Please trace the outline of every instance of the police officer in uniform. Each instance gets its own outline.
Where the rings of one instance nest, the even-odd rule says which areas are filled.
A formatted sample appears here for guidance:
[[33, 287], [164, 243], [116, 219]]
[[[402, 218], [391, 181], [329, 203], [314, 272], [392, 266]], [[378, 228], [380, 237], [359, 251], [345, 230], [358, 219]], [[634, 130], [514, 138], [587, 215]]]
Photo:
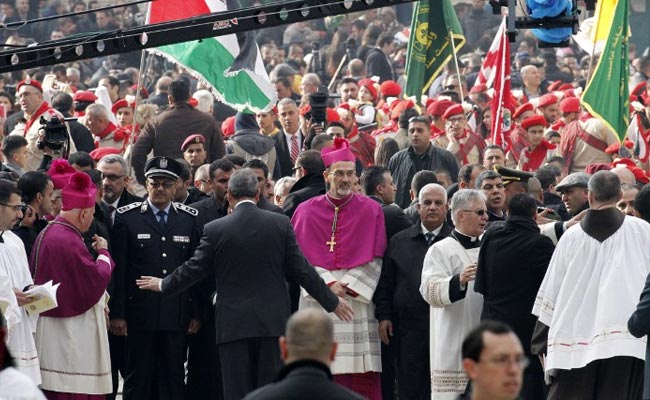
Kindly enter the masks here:
[[113, 252], [116, 263], [114, 274], [114, 292], [111, 328], [127, 336], [127, 361], [123, 395], [124, 400], [173, 399], [183, 399], [185, 349], [186, 335], [199, 329], [191, 306], [191, 293], [162, 298], [159, 293], [139, 290], [134, 281], [144, 275], [164, 278], [180, 265], [191, 257], [200, 237], [196, 222], [197, 210], [183, 204], [172, 202], [182, 168], [179, 162], [167, 157], [155, 157], [147, 162], [145, 169], [146, 187], [149, 198], [117, 209], [113, 233]]

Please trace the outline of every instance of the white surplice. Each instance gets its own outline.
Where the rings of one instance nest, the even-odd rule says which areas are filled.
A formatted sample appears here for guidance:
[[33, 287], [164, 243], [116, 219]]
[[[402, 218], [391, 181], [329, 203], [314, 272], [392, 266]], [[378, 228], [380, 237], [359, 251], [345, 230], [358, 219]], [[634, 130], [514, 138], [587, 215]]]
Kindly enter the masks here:
[[545, 368], [547, 376], [555, 369], [572, 369], [584, 367], [591, 361], [619, 356], [629, 356], [645, 360], [646, 338], [635, 338], [628, 331], [626, 322], [636, 307], [647, 276], [650, 271], [650, 253], [647, 248], [650, 238], [650, 225], [641, 219], [626, 216], [621, 227], [602, 243], [585, 233], [579, 224], [569, 229], [561, 238], [556, 248], [543, 281], [538, 292], [532, 312], [541, 322], [549, 327]]
[[424, 259], [420, 291], [424, 299], [431, 305], [430, 312], [430, 359], [432, 400], [454, 400], [464, 391], [468, 380], [461, 363], [461, 347], [464, 337], [479, 324], [484, 297], [474, 291], [474, 281], [467, 283], [465, 298], [452, 303], [450, 299], [450, 284], [453, 276], [462, 272], [468, 265], [477, 263], [480, 248], [465, 249], [454, 237], [448, 237], [430, 247]]
[[[334, 329], [334, 340], [339, 343], [336, 357], [331, 366], [332, 374], [348, 374], [372, 372], [381, 372], [381, 363], [380, 342], [378, 332], [378, 323], [374, 314], [374, 306], [372, 298], [380, 276], [382, 262], [381, 258], [375, 258], [372, 262], [355, 268], [330, 271], [320, 267], [314, 267], [326, 284], [338, 281], [344, 283], [348, 283], [348, 288], [357, 293], [357, 297], [346, 296], [346, 300], [352, 307], [354, 311], [353, 321], [342, 321], [332, 313], [328, 314], [333, 321]], [[318, 302], [301, 289], [300, 309], [311, 307], [322, 308]]]
[[58, 392], [88, 394], [106, 394], [112, 392], [111, 368], [105, 312], [108, 297], [105, 293], [98, 303], [84, 313], [73, 317], [59, 318], [40, 316], [36, 332], [36, 343], [40, 358], [43, 389]]
[[0, 371], [0, 399], [5, 400], [46, 400], [46, 398], [31, 379], [13, 367], [9, 367]]
[[[7, 346], [18, 370], [28, 376], [37, 385], [41, 383], [41, 377], [38, 356], [33, 335], [36, 329], [37, 316], [29, 316], [23, 307], [19, 307], [20, 321], [11, 326], [7, 342]], [[33, 283], [28, 265], [28, 261], [24, 245], [20, 238], [11, 231], [6, 231], [1, 235], [5, 243], [0, 243], [0, 275], [5, 275], [9, 277], [12, 287], [21, 290]]]

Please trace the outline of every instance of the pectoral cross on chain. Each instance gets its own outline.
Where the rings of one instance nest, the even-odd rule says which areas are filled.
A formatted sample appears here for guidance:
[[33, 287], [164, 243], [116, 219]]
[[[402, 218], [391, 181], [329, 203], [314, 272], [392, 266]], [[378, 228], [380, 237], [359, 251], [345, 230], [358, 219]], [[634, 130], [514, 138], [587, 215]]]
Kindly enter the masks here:
[[334, 246], [337, 244], [335, 240], [335, 236], [333, 235], [332, 234], [330, 241], [326, 242], [326, 246], [327, 244], [329, 247], [329, 252], [332, 253], [334, 252]]

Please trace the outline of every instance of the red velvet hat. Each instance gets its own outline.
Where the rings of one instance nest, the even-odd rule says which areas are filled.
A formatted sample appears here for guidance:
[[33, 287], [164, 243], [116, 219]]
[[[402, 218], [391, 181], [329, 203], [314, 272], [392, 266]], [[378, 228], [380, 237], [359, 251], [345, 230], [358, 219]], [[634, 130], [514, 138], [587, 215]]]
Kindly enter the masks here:
[[563, 99], [560, 103], [560, 108], [562, 113], [570, 113], [574, 112], [579, 113], [580, 111], [580, 101], [578, 98], [574, 97], [570, 97]]
[[401, 93], [402, 89], [396, 81], [388, 80], [381, 83], [380, 88], [380, 92], [384, 98], [389, 97], [398, 97]]
[[93, 184], [89, 175], [84, 172], [76, 172], [70, 176], [69, 181], [62, 190], [62, 211], [69, 211], [75, 209], [86, 209], [95, 207], [96, 189], [95, 185]]
[[431, 104], [427, 106], [427, 110], [430, 115], [435, 116], [440, 116], [444, 115], [446, 110], [455, 104], [457, 104], [451, 101], [452, 100], [443, 99], [441, 100], [434, 100]]
[[26, 79], [21, 81], [17, 84], [16, 89], [16, 93], [18, 93], [21, 87], [25, 85], [30, 86], [31, 86], [37, 89], [42, 93], [43, 93], [43, 89], [41, 83], [35, 80], [28, 78]]
[[451, 106], [444, 112], [443, 117], [446, 120], [454, 116], [459, 115], [463, 115], [464, 117], [464, 110], [461, 104], [455, 104]]
[[54, 190], [58, 190], [63, 189], [68, 182], [70, 178], [76, 171], [65, 159], [58, 159], [53, 161], [52, 162], [50, 168], [47, 173], [50, 177], [54, 185]]
[[117, 114], [118, 110], [121, 108], [129, 108], [134, 109], [135, 105], [134, 103], [128, 103], [126, 99], [120, 99], [112, 105], [111, 110], [113, 114]]
[[98, 161], [102, 158], [107, 155], [115, 154], [119, 155], [121, 153], [121, 149], [113, 147], [99, 147], [99, 148], [92, 150], [89, 154], [93, 160], [97, 162]]
[[235, 116], [232, 116], [227, 118], [222, 122], [221, 127], [222, 133], [224, 137], [229, 137], [235, 134]]
[[542, 96], [541, 96], [537, 107], [540, 108], [548, 106], [554, 104], [558, 102], [558, 97], [553, 94], [546, 94]]
[[89, 103], [95, 102], [98, 98], [95, 94], [89, 91], [77, 91], [73, 96], [73, 101], [76, 102], [91, 102]]
[[530, 111], [530, 112], [534, 111], [534, 106], [530, 103], [525, 103], [523, 104], [517, 108], [512, 116], [512, 118], [516, 119], [520, 117], [524, 112]]
[[526, 130], [531, 127], [534, 126], [539, 126], [548, 127], [548, 124], [546, 120], [543, 116], [539, 115], [535, 115], [527, 118], [523, 120], [521, 124], [522, 128]]
[[334, 141], [332, 146], [323, 148], [321, 151], [321, 157], [326, 167], [328, 167], [336, 162], [342, 161], [346, 161], [355, 162], [356, 158], [352, 152], [349, 148], [349, 144], [347, 140], [339, 137], [335, 137]]

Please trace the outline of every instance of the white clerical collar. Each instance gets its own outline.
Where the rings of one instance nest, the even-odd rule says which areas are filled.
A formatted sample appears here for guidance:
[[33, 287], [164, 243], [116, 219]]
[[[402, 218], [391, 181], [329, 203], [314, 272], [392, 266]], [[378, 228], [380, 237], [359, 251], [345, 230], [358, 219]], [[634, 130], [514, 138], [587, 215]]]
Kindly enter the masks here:
[[248, 199], [243, 199], [245, 200], [240, 200], [235, 206], [233, 209], [235, 209], [239, 206], [244, 203], [250, 203], [256, 206], [258, 205], [252, 200]]
[[427, 233], [432, 232], [434, 235], [434, 237], [438, 236], [442, 229], [444, 225], [444, 223], [442, 224], [437, 228], [432, 231], [429, 231], [422, 223], [420, 224], [423, 235], [427, 236], [426, 235]]

